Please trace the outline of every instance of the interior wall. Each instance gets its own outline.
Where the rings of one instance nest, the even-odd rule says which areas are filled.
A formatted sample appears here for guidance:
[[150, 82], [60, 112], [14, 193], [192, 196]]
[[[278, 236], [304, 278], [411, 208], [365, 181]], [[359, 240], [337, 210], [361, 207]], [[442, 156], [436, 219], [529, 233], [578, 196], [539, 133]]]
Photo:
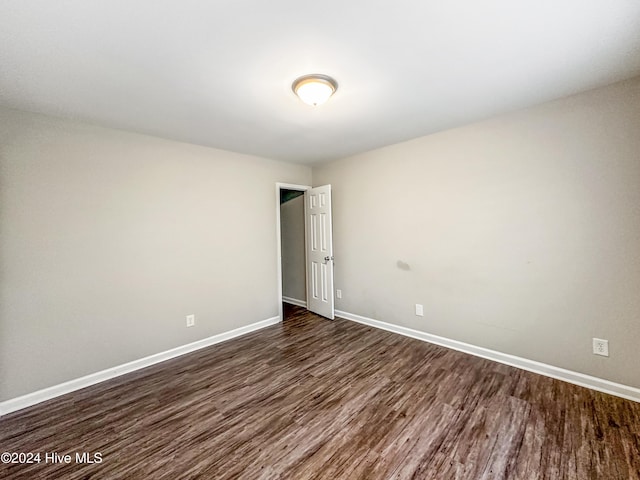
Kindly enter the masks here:
[[[640, 77], [627, 81], [482, 122], [372, 151], [314, 168], [313, 185], [332, 184], [334, 216], [335, 285], [344, 295], [335, 301], [337, 309], [534, 360], [640, 388], [640, 244]], [[592, 336], [609, 340], [610, 358], [592, 355]], [[425, 317], [415, 316], [414, 304], [424, 304]]]
[[[276, 224], [273, 196], [275, 182], [311, 184], [311, 168], [33, 114], [1, 109], [0, 114], [0, 386], [1, 401], [278, 315], [276, 275]], [[185, 315], [196, 314], [196, 327], [186, 328]]]
[[304, 196], [300, 196], [281, 204], [281, 239], [283, 296], [302, 301], [306, 301], [306, 277], [305, 254], [304, 209]]

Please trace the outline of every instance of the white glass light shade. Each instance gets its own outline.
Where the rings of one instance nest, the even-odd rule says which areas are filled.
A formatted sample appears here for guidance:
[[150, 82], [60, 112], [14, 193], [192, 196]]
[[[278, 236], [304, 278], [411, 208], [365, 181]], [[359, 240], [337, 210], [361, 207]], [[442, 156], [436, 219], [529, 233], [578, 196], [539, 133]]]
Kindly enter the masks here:
[[325, 75], [316, 74], [312, 75], [306, 75], [295, 80], [292, 86], [293, 90], [300, 99], [306, 104], [314, 106], [320, 105], [326, 102], [337, 89], [337, 83], [332, 78]]

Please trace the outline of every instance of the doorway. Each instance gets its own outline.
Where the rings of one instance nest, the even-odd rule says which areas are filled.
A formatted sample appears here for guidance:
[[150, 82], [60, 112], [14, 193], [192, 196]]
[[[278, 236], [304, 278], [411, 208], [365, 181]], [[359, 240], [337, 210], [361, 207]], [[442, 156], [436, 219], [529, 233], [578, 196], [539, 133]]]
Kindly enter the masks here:
[[331, 184], [312, 188], [307, 186], [280, 183], [276, 183], [277, 277], [279, 319], [284, 320], [283, 300], [329, 319], [334, 320], [334, 303], [333, 280], [334, 264], [332, 232], [332, 203]]
[[306, 308], [307, 281], [306, 276], [305, 220], [304, 216], [304, 193], [311, 186], [277, 183], [276, 188], [277, 243], [278, 261], [278, 294], [279, 316], [282, 322], [284, 318], [283, 302], [301, 307]]

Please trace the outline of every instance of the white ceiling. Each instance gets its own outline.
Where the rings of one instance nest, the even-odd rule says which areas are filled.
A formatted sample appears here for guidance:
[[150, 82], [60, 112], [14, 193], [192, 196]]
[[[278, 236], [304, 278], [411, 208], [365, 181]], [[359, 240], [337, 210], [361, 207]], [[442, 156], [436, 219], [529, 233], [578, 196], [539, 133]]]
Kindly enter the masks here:
[[[312, 2], [285, 0], [4, 0], [0, 1], [0, 104], [14, 108], [80, 119], [98, 124], [265, 157], [310, 164], [350, 155], [557, 98], [640, 74], [640, 0], [361, 0]], [[293, 79], [307, 73], [328, 73], [340, 83], [338, 91], [327, 104], [315, 108], [304, 105], [290, 92]]]

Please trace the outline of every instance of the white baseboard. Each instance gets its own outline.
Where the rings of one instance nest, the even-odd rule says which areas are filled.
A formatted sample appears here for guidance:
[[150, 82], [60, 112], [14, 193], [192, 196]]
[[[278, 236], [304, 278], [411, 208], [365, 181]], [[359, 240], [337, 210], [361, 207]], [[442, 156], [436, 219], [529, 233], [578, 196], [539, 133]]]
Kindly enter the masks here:
[[640, 389], [584, 374], [572, 371], [535, 361], [515, 356], [435, 335], [346, 312], [335, 310], [336, 316], [377, 328], [438, 345], [501, 363], [591, 389], [630, 400], [640, 402]]
[[[640, 389], [557, 367], [442, 337], [401, 326], [395, 325], [342, 311], [335, 310], [336, 316], [377, 328], [442, 346], [515, 367], [630, 400], [640, 402]], [[279, 323], [280, 317], [273, 317], [268, 319], [242, 327], [114, 367], [12, 399], [0, 402], [0, 416], [20, 410], [51, 399], [176, 357]], [[306, 303], [300, 300], [283, 297], [284, 302], [306, 307]]]
[[0, 416], [23, 409], [56, 397], [96, 384], [167, 360], [258, 330], [276, 324], [280, 322], [280, 317], [276, 316], [271, 318], [216, 335], [191, 343], [149, 356], [72, 380], [15, 398], [0, 402]]
[[282, 299], [283, 302], [302, 307], [306, 308], [307, 307], [307, 303], [306, 301], [297, 299], [290, 297], [283, 296]]

